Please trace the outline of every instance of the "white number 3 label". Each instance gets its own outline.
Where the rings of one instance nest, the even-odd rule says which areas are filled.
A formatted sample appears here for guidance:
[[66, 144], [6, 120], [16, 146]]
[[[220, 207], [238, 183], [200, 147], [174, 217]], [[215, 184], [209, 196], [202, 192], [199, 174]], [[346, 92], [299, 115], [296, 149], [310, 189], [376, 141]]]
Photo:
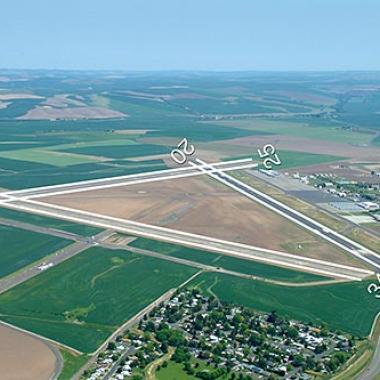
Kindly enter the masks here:
[[[378, 293], [380, 290], [380, 285], [375, 283], [371, 283], [367, 288], [367, 290], [370, 294], [374, 293]], [[377, 274], [377, 278], [379, 283], [380, 284], [380, 274]], [[375, 296], [376, 298], [380, 298], [380, 294], [376, 294]]]

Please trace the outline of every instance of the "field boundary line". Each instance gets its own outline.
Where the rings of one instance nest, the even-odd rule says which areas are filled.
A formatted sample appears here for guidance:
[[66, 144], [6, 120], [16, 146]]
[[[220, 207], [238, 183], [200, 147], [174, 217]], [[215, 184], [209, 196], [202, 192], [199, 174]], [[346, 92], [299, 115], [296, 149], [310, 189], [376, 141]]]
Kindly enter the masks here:
[[49, 342], [58, 346], [66, 349], [79, 355], [85, 354], [84, 353], [72, 347], [65, 344], [39, 334], [33, 332], [4, 321], [0, 319], [0, 324], [2, 324], [6, 326], [14, 329], [32, 336], [44, 341]]
[[168, 299], [179, 289], [195, 278], [203, 272], [202, 269], [191, 276], [182, 283], [175, 288], [172, 288], [168, 290], [137, 313], [126, 321], [113, 332], [94, 352], [87, 354], [92, 357], [81, 367], [73, 377], [73, 380], [78, 380], [83, 372], [91, 365], [96, 357], [106, 346], [109, 342], [111, 340], [121, 332], [126, 329], [127, 329], [130, 324], [134, 324], [138, 322], [141, 318], [153, 308], [162, 302]]

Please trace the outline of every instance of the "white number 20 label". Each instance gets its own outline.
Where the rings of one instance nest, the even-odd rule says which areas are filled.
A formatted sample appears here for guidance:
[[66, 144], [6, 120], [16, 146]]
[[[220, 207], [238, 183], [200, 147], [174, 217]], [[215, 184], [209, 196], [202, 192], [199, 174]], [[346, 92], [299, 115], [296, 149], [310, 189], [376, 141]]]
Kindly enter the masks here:
[[187, 157], [192, 155], [195, 151], [195, 147], [189, 143], [187, 138], [183, 138], [179, 143], [176, 148], [171, 151], [171, 156], [174, 161], [179, 164], [183, 164], [187, 161]]

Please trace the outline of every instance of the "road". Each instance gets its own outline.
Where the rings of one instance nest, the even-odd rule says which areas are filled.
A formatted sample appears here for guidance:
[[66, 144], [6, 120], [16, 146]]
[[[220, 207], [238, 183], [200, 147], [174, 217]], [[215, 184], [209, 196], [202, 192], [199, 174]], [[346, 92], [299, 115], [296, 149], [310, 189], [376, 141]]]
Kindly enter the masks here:
[[334, 277], [345, 279], [359, 280], [372, 274], [372, 271], [365, 271], [352, 267], [335, 264], [319, 260], [314, 260], [294, 255], [211, 238], [203, 235], [189, 234], [182, 232], [93, 213], [76, 210], [36, 201], [35, 198], [56, 194], [72, 193], [116, 186], [123, 186], [143, 181], [155, 181], [181, 177], [189, 175], [206, 174], [253, 200], [260, 203], [269, 208], [356, 256], [376, 268], [380, 268], [380, 255], [373, 252], [266, 195], [258, 191], [225, 173], [225, 171], [255, 165], [251, 158], [213, 164], [208, 164], [198, 159], [196, 164], [190, 161], [190, 166], [167, 170], [64, 184], [16, 191], [0, 193], [0, 205], [11, 208], [97, 226], [122, 232], [186, 245], [247, 259], [255, 260], [267, 263]]
[[[356, 380], [374, 380], [380, 373], [380, 334], [377, 338], [375, 351], [370, 363], [366, 369], [360, 374]], [[372, 334], [376, 329], [376, 325], [380, 323], [380, 312], [375, 320], [371, 333], [370, 338]]]
[[[187, 285], [191, 281], [199, 275], [202, 271], [199, 271], [186, 280], [176, 288], [170, 289], [158, 298], [137, 313], [137, 314], [127, 321], [109, 336], [105, 342], [92, 354], [92, 358], [76, 373], [72, 380], [79, 380], [82, 373], [93, 364], [96, 360], [98, 354], [106, 348], [109, 342], [113, 340], [119, 335], [126, 330], [136, 324], [142, 319], [144, 315], [148, 313], [162, 302], [169, 300], [176, 291], [176, 290], [181, 288]], [[110, 370], [113, 374], [117, 368], [116, 363]], [[106, 375], [105, 379], [109, 379], [111, 377]]]
[[6, 207], [72, 221], [79, 223], [92, 225], [136, 236], [140, 236], [188, 246], [250, 260], [254, 260], [266, 263], [341, 279], [360, 280], [373, 274], [371, 271], [350, 266], [342, 265], [329, 262], [286, 253], [218, 239], [203, 235], [194, 234], [132, 221], [89, 212], [31, 200], [18, 200], [7, 204]]
[[82, 241], [84, 242], [90, 239], [73, 233], [53, 228], [37, 226], [33, 224], [18, 221], [10, 219], [0, 217], [0, 225], [3, 225], [13, 227], [30, 231], [49, 235], [69, 240], [78, 241]]
[[96, 235], [92, 238], [83, 238], [85, 241], [78, 241], [71, 244], [66, 247], [61, 249], [49, 256], [42, 259], [30, 266], [20, 270], [4, 278], [0, 279], [0, 294], [1, 294], [17, 285], [22, 283], [44, 272], [37, 268], [44, 262], [52, 263], [54, 266], [68, 259], [93, 246], [97, 245], [113, 233], [113, 231], [107, 230]]
[[327, 227], [303, 214], [246, 184], [230, 175], [219, 170], [210, 164], [207, 168], [204, 161], [197, 159], [197, 164], [192, 163], [193, 167], [197, 167], [202, 171], [206, 173], [211, 177], [240, 193], [248, 198], [257, 202], [319, 236], [365, 262], [375, 268], [380, 270], [380, 254], [373, 251]]
[[135, 253], [157, 258], [163, 260], [170, 261], [179, 264], [194, 267], [206, 272], [216, 272], [230, 275], [242, 278], [260, 281], [282, 286], [297, 287], [306, 287], [333, 284], [344, 282], [347, 280], [325, 280], [300, 283], [295, 283], [283, 281], [273, 280], [257, 276], [229, 270], [221, 267], [204, 264], [185, 259], [163, 254], [152, 251], [129, 246], [122, 246], [115, 244], [102, 243], [101, 246], [110, 249], [123, 249]]

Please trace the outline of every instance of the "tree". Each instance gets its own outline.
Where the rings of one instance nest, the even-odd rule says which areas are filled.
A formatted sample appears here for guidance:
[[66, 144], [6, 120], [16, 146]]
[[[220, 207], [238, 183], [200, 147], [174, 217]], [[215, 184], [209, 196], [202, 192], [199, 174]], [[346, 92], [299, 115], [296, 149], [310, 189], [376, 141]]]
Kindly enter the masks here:
[[298, 367], [302, 366], [305, 362], [305, 358], [304, 360], [303, 356], [299, 355], [295, 355], [293, 359], [293, 365], [297, 367]]
[[277, 313], [276, 311], [272, 311], [269, 315], [268, 318], [268, 322], [275, 324], [277, 322], [278, 318]]
[[187, 350], [183, 347], [177, 347], [172, 357], [172, 360], [178, 363], [182, 362], [189, 361], [191, 356], [190, 355]]
[[298, 330], [294, 327], [290, 327], [288, 328], [286, 333], [289, 338], [294, 339], [298, 338], [299, 334]]

